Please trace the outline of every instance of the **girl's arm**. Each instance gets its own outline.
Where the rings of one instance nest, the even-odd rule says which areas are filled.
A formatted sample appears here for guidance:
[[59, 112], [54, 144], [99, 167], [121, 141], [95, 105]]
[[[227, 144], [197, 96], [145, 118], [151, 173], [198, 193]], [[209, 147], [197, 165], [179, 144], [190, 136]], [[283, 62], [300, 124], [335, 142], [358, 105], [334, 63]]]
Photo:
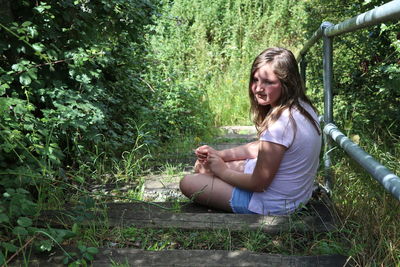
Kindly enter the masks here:
[[232, 148], [219, 151], [219, 154], [221, 158], [225, 161], [243, 160], [251, 158], [256, 158], [258, 154], [259, 142], [258, 140], [253, 142], [243, 145]]
[[217, 154], [222, 160], [226, 162], [230, 161], [243, 160], [250, 158], [256, 158], [258, 154], [258, 151], [259, 141], [255, 141], [250, 143], [232, 148], [218, 151], [207, 145], [197, 148], [195, 152], [199, 159], [205, 159], [208, 155], [209, 154]]
[[259, 141], [259, 147], [257, 163], [253, 174], [246, 174], [229, 169], [220, 157], [216, 154], [209, 155], [207, 161], [211, 170], [221, 179], [230, 184], [254, 192], [262, 192], [271, 184], [279, 167], [284, 154], [287, 148], [286, 147], [275, 143], [264, 141]]

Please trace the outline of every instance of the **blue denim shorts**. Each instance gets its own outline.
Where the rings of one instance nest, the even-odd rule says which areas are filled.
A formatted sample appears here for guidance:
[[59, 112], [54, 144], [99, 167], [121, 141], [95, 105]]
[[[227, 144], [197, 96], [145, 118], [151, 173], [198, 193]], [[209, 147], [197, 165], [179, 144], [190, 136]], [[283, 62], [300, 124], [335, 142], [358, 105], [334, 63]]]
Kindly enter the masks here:
[[231, 195], [230, 205], [234, 213], [243, 214], [256, 214], [248, 209], [248, 208], [253, 192], [249, 192], [249, 191], [234, 187], [232, 191], [232, 197]]

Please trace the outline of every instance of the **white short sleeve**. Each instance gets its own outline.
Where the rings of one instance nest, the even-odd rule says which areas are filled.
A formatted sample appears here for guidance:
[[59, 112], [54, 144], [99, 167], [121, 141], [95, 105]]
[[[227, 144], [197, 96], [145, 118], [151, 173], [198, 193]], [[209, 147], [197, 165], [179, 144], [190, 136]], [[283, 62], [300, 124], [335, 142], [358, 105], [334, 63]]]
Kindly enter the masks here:
[[292, 123], [290, 123], [289, 114], [289, 110], [285, 110], [281, 115], [278, 120], [273, 123], [274, 124], [269, 125], [268, 129], [263, 132], [260, 137], [261, 142], [262, 141], [266, 141], [282, 145], [288, 148], [290, 147], [294, 139], [294, 129]]

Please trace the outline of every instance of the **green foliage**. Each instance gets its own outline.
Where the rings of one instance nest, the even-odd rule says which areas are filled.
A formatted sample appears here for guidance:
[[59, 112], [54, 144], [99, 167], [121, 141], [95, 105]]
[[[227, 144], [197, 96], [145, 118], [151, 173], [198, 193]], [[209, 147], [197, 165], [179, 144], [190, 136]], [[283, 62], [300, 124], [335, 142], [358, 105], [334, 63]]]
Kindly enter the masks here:
[[[0, 229], [2, 238], [1, 260], [22, 245], [27, 238], [34, 235], [39, 230], [31, 226], [44, 201], [52, 202], [65, 187], [58, 183], [66, 180], [65, 169], [84, 165], [93, 161], [99, 149], [115, 158], [124, 150], [135, 145], [136, 130], [133, 122], [142, 123], [148, 115], [142, 112], [142, 107], [150, 103], [140, 103], [134, 96], [142, 94], [144, 87], [138, 79], [143, 74], [144, 50], [142, 34], [144, 25], [151, 23], [150, 16], [155, 6], [149, 1], [78, 1], [3, 1], [6, 16], [0, 19], [0, 31], [2, 35], [0, 42], [0, 173]], [[60, 243], [67, 237], [49, 229], [48, 234]], [[50, 238], [37, 247], [49, 251], [53, 244]]]
[[[19, 162], [14, 160], [17, 153], [20, 160], [19, 165], [26, 163], [28, 151], [52, 168], [67, 164], [71, 165], [91, 159], [92, 147], [97, 146], [113, 155], [117, 155], [134, 143], [136, 134], [134, 123], [140, 124], [149, 118], [148, 110], [152, 97], [141, 99], [147, 92], [147, 87], [142, 81], [144, 59], [143, 26], [151, 22], [149, 16], [154, 8], [150, 1], [139, 0], [134, 3], [130, 1], [120, 1], [116, 2], [104, 1], [91, 2], [85, 1], [75, 1], [41, 2], [36, 5], [28, 1], [15, 2], [10, 5], [11, 12], [17, 19], [6, 25], [1, 23], [1, 30], [5, 37], [1, 42], [0, 46], [3, 56], [0, 60], [0, 106], [2, 113], [0, 120], [3, 128], [1, 162], [9, 167], [9, 162]], [[107, 136], [106, 140], [100, 136]]]
[[[148, 52], [150, 49], [145, 34], [158, 7], [150, 0], [89, 1], [84, 0], [68, 1], [14, 1], [4, 0], [4, 15], [0, 20], [0, 32], [4, 38], [0, 40], [0, 149], [0, 205], [0, 231], [11, 230], [7, 238], [17, 246], [15, 236], [27, 237], [35, 233], [29, 230], [28, 220], [33, 220], [44, 203], [56, 203], [68, 188], [68, 183], [83, 185], [90, 173], [95, 173], [98, 178], [105, 172], [116, 172], [115, 179], [126, 181], [136, 179], [149, 155], [149, 149], [185, 134], [201, 135], [206, 130], [211, 118], [202, 97], [204, 93], [196, 84], [188, 81], [184, 83], [167, 79], [170, 75], [161, 70], [155, 56]], [[77, 170], [87, 172], [70, 179], [69, 175]], [[78, 217], [76, 231], [82, 218]], [[50, 243], [42, 245], [47, 249]], [[200, 120], [198, 114], [204, 114]], [[110, 165], [106, 171], [104, 165]]]
[[93, 247], [88, 247], [84, 245], [80, 244], [79, 246], [78, 244], [78, 252], [66, 253], [65, 253], [63, 261], [63, 264], [70, 266], [88, 266], [88, 261], [89, 263], [94, 260], [94, 255], [98, 254], [99, 250], [97, 248]]
[[[252, 60], [260, 51], [269, 46], [285, 45], [294, 46], [301, 40], [304, 30], [298, 31], [298, 22], [305, 12], [303, 1], [229, 1], [225, 0], [217, 1], [196, 1], [181, 0], [173, 2], [167, 1], [162, 2], [161, 14], [155, 18], [156, 25], [150, 27], [151, 33], [148, 37], [160, 68], [169, 76], [164, 79], [181, 83], [193, 82], [202, 92], [202, 101], [208, 105], [213, 113], [215, 125], [238, 124], [249, 124], [247, 92], [248, 76]], [[203, 115], [204, 111], [199, 114]]]

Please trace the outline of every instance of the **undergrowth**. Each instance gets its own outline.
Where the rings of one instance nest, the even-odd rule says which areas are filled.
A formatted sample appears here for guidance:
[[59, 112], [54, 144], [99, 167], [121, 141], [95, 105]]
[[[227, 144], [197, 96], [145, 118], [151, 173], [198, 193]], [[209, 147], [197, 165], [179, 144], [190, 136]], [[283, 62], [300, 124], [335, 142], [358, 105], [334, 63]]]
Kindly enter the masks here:
[[[353, 257], [358, 266], [374, 266], [374, 264], [381, 264], [384, 266], [397, 266], [400, 262], [400, 224], [399, 215], [400, 205], [399, 201], [383, 189], [382, 185], [365, 171], [347, 155], [343, 152], [337, 149], [334, 158], [335, 181], [336, 181], [333, 198], [333, 200], [340, 214], [342, 227], [354, 236], [351, 240], [354, 246], [358, 246], [359, 250]], [[393, 171], [396, 175], [400, 173], [400, 168], [399, 139], [392, 136], [392, 142], [390, 146], [387, 146], [390, 135], [386, 135], [387, 140], [377, 136], [372, 137], [366, 134], [361, 136], [360, 145], [376, 159]]]

